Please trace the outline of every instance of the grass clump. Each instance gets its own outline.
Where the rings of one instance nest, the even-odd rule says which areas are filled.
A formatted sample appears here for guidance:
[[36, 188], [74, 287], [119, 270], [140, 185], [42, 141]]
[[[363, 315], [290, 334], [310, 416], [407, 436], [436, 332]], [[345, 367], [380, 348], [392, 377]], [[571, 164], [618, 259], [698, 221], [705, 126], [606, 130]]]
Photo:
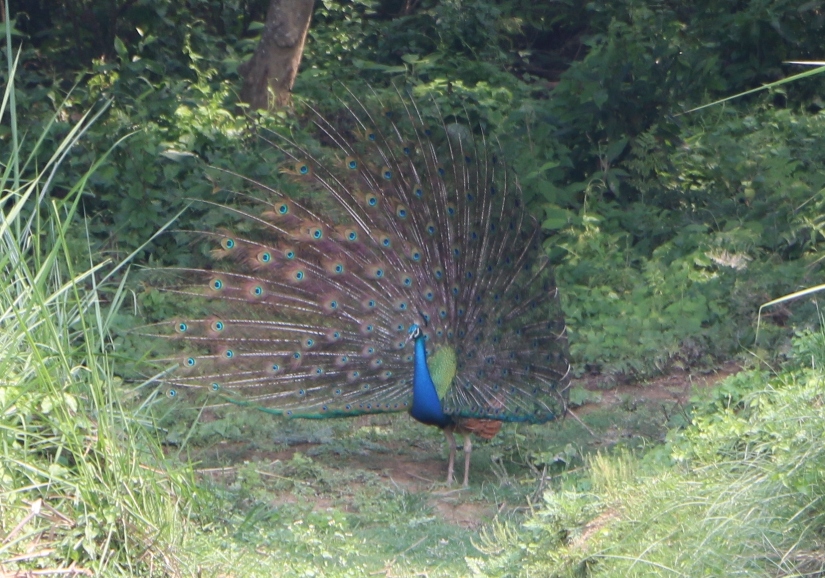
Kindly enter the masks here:
[[[123, 299], [122, 287], [112, 289], [102, 285], [105, 262], [94, 264], [90, 255], [77, 251], [78, 206], [94, 167], [72, 186], [63, 199], [52, 199], [54, 179], [62, 163], [93, 120], [87, 114], [59, 143], [46, 163], [34, 168], [39, 146], [28, 156], [22, 155], [15, 123], [11, 127], [12, 144], [0, 182], [0, 339], [0, 574], [43, 574], [168, 575], [177, 573], [181, 563], [179, 547], [187, 532], [186, 512], [192, 496], [192, 485], [185, 468], [170, 469], [162, 458], [161, 448], [133, 414], [120, 406], [110, 357], [106, 355], [111, 314]], [[14, 107], [13, 82], [6, 87], [1, 116]]]
[[[488, 557], [470, 561], [477, 576], [791, 576], [818, 575], [825, 570], [825, 552], [821, 532], [825, 519], [825, 450], [821, 442], [825, 433], [825, 407], [821, 384], [825, 377], [819, 365], [772, 376], [757, 370], [736, 375], [695, 402], [692, 426], [671, 431], [665, 446], [656, 446], [642, 454], [595, 454], [588, 459], [588, 474], [547, 493], [529, 521], [520, 526], [494, 527], [478, 546]], [[796, 338], [797, 355], [821, 350], [822, 335], [807, 333]]]

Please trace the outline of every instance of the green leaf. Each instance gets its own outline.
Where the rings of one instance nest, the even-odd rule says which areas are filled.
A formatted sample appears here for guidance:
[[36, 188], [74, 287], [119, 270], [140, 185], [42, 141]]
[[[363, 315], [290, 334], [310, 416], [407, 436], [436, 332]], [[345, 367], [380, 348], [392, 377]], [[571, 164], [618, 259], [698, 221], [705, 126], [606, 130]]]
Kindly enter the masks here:
[[120, 58], [125, 62], [129, 60], [128, 55], [128, 51], [126, 46], [119, 37], [115, 36], [114, 43], [115, 50]]
[[67, 477], [69, 472], [66, 468], [56, 462], [49, 465], [48, 470], [49, 476], [52, 478], [58, 478], [58, 479]]
[[628, 142], [628, 137], [624, 137], [612, 143], [606, 148], [605, 154], [605, 159], [608, 163], [612, 163], [615, 159], [619, 157], [621, 153], [625, 150]]
[[542, 223], [542, 228], [549, 230], [556, 230], [567, 226], [570, 221], [570, 216], [569, 212], [553, 204], [545, 204], [543, 207], [547, 217]]
[[526, 175], [525, 179], [529, 179], [541, 174], [550, 169], [559, 167], [562, 164], [557, 160], [552, 160], [545, 163], [535, 170], [530, 172]]
[[[27, 36], [12, 25], [9, 31], [11, 36], [23, 37]], [[0, 23], [0, 35], [5, 36], [7, 29], [7, 24], [7, 22]]]

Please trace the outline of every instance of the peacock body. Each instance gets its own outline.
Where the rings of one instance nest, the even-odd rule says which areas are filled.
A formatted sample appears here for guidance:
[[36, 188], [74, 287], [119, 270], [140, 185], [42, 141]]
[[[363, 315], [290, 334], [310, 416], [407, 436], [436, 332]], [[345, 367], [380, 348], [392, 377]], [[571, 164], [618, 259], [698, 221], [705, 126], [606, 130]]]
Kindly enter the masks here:
[[164, 269], [178, 280], [162, 289], [180, 298], [181, 309], [195, 312], [149, 326], [148, 333], [171, 341], [180, 368], [166, 378], [172, 398], [196, 390], [290, 418], [328, 418], [407, 410], [417, 421], [442, 428], [450, 444], [448, 482], [452, 481], [456, 448], [453, 432], [465, 435], [465, 486], [471, 449], [470, 432], [491, 439], [504, 421], [542, 423], [565, 414], [569, 371], [565, 329], [549, 264], [542, 254], [539, 225], [525, 213], [519, 184], [501, 160], [496, 146], [457, 123], [446, 124], [438, 112], [426, 116], [415, 101], [399, 97], [398, 112], [377, 114], [355, 97], [344, 118], [335, 123], [316, 113], [314, 121], [321, 139], [334, 148], [333, 160], [323, 161], [285, 135], [266, 139], [286, 157], [279, 171], [302, 191], [298, 199], [256, 181], [256, 194], [238, 194], [236, 204], [208, 202], [235, 218], [234, 228], [193, 233], [211, 246], [212, 266], [199, 269]]

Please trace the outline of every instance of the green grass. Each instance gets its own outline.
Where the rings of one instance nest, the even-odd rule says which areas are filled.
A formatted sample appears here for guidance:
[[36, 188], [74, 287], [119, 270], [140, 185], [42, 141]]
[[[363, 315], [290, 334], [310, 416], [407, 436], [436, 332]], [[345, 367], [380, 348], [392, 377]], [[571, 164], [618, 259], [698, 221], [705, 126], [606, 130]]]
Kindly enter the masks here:
[[710, 400], [698, 401], [693, 426], [670, 432], [667, 444], [641, 453], [594, 454], [587, 459], [587, 479], [544, 495], [544, 504], [526, 524], [492, 527], [480, 549], [488, 555], [470, 562], [480, 575], [509, 576], [815, 576], [825, 571], [825, 554], [821, 530], [825, 521], [825, 453], [821, 441], [825, 432], [825, 413], [821, 383], [825, 375], [819, 370], [810, 369], [771, 377], [755, 371], [731, 377], [718, 389], [742, 393], [741, 402], [719, 408], [722, 397], [711, 391]]
[[[85, 175], [61, 201], [50, 199], [50, 185], [55, 172], [90, 123], [87, 114], [60, 143], [46, 164], [34, 167], [33, 157], [21, 158], [15, 148], [2, 175], [0, 235], [0, 379], [0, 535], [0, 572], [40, 571], [46, 574], [68, 568], [105, 575], [171, 574], [180, 566], [178, 549], [190, 526], [187, 519], [193, 488], [190, 469], [168, 467], [157, 444], [137, 421], [137, 416], [121, 407], [110, 358], [106, 354], [110, 316], [123, 299], [122, 287], [100, 286], [107, 263], [94, 264], [73, 246], [69, 230], [83, 225], [76, 212], [89, 175]], [[9, 85], [3, 103], [14, 108], [14, 98]], [[13, 124], [13, 142], [19, 141]]]

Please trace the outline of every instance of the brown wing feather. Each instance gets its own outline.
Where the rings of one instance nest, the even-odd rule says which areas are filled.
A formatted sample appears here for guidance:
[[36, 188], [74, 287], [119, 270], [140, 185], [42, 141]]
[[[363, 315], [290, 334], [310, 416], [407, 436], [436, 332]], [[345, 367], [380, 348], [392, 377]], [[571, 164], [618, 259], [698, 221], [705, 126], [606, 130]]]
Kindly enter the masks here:
[[456, 429], [457, 433], [471, 433], [483, 439], [488, 440], [492, 439], [500, 430], [502, 425], [502, 421], [474, 418], [461, 419]]

